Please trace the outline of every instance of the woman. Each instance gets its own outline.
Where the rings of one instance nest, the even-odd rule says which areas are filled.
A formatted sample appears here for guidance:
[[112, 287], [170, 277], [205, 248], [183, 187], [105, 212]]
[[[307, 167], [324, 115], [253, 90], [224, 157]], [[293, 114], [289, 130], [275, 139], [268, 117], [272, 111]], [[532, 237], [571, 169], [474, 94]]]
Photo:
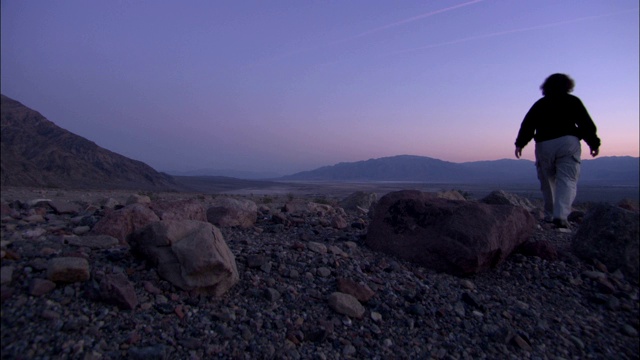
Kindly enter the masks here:
[[586, 109], [579, 98], [570, 94], [574, 87], [574, 82], [570, 77], [564, 74], [553, 74], [547, 78], [541, 86], [543, 97], [536, 102], [527, 113], [521, 125], [515, 144], [515, 158], [521, 158], [522, 150], [531, 139], [535, 140], [536, 145], [535, 150], [537, 173], [540, 181], [544, 202], [545, 220], [553, 223], [560, 228], [565, 228], [569, 226], [567, 219], [576, 194], [578, 180], [580, 173], [581, 151], [580, 139], [584, 139], [589, 146], [593, 158], [599, 154], [600, 140], [597, 136], [597, 129]]

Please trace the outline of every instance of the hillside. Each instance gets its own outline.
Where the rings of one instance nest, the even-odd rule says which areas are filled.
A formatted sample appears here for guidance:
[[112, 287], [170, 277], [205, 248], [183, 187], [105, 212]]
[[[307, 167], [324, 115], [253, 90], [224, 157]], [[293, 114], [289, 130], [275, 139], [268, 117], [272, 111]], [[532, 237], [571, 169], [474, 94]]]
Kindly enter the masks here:
[[[339, 163], [335, 165], [322, 167], [314, 170], [301, 172], [283, 177], [282, 180], [305, 181], [382, 181], [440, 183], [461, 184], [486, 184], [537, 183], [537, 177], [534, 162], [527, 160], [504, 159], [492, 161], [484, 161], [460, 163], [449, 162], [427, 157], [407, 155], [395, 156], [348, 163]], [[639, 160], [635, 157], [603, 157], [590, 160], [582, 160], [582, 173], [580, 182], [587, 184], [617, 186], [638, 186], [639, 176]]]
[[100, 147], [94, 143], [57, 126], [39, 113], [1, 94], [1, 153], [0, 184], [4, 186], [25, 186], [40, 187], [112, 189], [172, 189], [178, 186], [171, 176], [158, 172], [144, 163], [126, 157]]

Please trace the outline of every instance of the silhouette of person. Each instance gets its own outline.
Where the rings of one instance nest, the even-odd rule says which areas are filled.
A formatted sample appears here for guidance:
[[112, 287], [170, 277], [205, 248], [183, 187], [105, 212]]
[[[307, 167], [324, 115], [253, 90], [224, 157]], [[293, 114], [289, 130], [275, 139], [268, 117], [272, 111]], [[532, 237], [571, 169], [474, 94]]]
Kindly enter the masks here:
[[597, 129], [587, 110], [579, 98], [570, 94], [574, 87], [574, 82], [568, 75], [556, 73], [549, 76], [540, 87], [544, 96], [536, 101], [526, 115], [520, 127], [515, 144], [515, 158], [520, 158], [524, 147], [534, 138], [535, 146], [536, 167], [544, 202], [545, 221], [552, 222], [559, 228], [567, 228], [569, 224], [567, 218], [576, 195], [578, 178], [580, 174], [581, 152], [580, 140], [584, 139], [590, 148], [590, 153], [593, 158], [598, 155], [601, 142], [597, 135]]

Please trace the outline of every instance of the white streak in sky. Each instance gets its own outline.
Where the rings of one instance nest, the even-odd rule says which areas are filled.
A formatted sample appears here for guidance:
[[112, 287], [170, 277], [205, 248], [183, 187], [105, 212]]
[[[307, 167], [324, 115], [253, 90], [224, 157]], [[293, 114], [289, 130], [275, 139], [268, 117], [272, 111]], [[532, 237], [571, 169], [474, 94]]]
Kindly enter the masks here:
[[584, 17], [558, 22], [523, 28], [509, 30], [464, 38], [446, 42], [409, 49], [399, 51], [388, 54], [393, 55], [435, 48], [450, 45], [467, 42], [475, 40], [484, 39], [516, 33], [542, 29], [549, 28], [572, 23], [602, 18], [632, 11], [638, 11], [638, 7], [633, 9], [630, 9], [607, 14], [601, 15], [596, 15]]
[[333, 42], [328, 45], [332, 45], [348, 41], [367, 36], [373, 33], [392, 28], [412, 22], [430, 17], [435, 15], [453, 10], [470, 5], [483, 1], [484, 0], [475, 0], [437, 10], [422, 14], [392, 23], [370, 30], [364, 32], [357, 35]]
[[334, 41], [330, 43], [293, 51], [273, 57], [269, 61], [279, 60], [298, 54], [346, 42], [356, 39], [361, 38], [380, 31], [395, 27], [443, 13], [480, 2], [485, 0], [473, 0], [467, 2], [441, 9], [422, 14], [401, 20], [366, 31], [357, 35]]

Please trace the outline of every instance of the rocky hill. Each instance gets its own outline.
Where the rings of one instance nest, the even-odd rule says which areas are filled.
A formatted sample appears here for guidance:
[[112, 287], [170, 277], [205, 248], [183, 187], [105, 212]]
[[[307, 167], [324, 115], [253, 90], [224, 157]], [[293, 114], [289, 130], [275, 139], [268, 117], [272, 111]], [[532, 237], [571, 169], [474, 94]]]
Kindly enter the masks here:
[[1, 159], [0, 184], [4, 186], [27, 186], [40, 187], [112, 189], [172, 189], [178, 186], [171, 176], [158, 172], [142, 162], [131, 159], [100, 147], [94, 143], [57, 126], [39, 113], [14, 100], [1, 95]]
[[[321, 181], [391, 181], [402, 182], [407, 181], [418, 182], [461, 184], [488, 184], [537, 183], [537, 177], [534, 162], [526, 160], [504, 159], [492, 161], [483, 161], [460, 163], [455, 163], [422, 156], [400, 155], [363, 161], [339, 163], [335, 165], [322, 167], [314, 170], [302, 172], [283, 177], [284, 180]], [[639, 179], [639, 159], [635, 157], [603, 157], [591, 160], [583, 160], [581, 179], [581, 183], [598, 184], [616, 186], [637, 186]]]

